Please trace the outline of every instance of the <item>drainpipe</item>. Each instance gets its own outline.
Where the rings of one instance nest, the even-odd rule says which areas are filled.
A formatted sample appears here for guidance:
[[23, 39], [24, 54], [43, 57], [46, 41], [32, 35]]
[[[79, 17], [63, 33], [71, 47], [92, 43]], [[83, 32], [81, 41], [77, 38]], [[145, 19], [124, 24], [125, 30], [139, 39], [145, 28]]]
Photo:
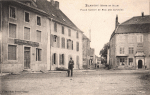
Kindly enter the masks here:
[[52, 60], [51, 55], [51, 37], [52, 25], [52, 19], [54, 18], [50, 18], [50, 22], [51, 20], [50, 25], [50, 69], [51, 71], [52, 61], [51, 58]]

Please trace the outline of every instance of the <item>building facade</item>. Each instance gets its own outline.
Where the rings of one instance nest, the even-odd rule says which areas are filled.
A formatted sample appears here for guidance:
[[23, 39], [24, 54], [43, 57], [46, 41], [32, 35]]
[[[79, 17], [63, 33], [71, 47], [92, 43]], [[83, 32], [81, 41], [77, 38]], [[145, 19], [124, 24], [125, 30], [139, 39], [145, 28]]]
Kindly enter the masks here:
[[4, 72], [16, 72], [21, 71], [25, 69], [30, 69], [35, 71], [46, 70], [55, 70], [57, 66], [58, 67], [65, 67], [67, 68], [69, 58], [72, 57], [75, 62], [75, 69], [81, 68], [82, 66], [82, 31], [75, 26], [72, 22], [59, 8], [59, 2], [51, 0], [52, 1], [42, 0], [13, 0], [9, 1], [5, 0], [1, 0], [0, 3], [0, 52], [1, 70]]
[[82, 46], [83, 44], [82, 49], [83, 47], [82, 51], [83, 49], [83, 66], [85, 69], [89, 68], [90, 64], [89, 65], [90, 61], [90, 42], [91, 42], [89, 38], [88, 38], [83, 34], [82, 44], [83, 42]]
[[45, 55], [47, 52], [47, 26], [48, 26], [46, 22], [48, 22], [48, 20], [45, 13], [41, 10], [36, 8], [35, 2], [34, 1], [22, 2], [21, 3], [18, 1], [5, 1], [5, 0], [0, 2], [0, 7], [1, 18], [0, 23], [1, 23], [0, 27], [1, 35], [1, 65], [4, 72], [13, 72], [20, 71], [24, 69], [32, 69], [36, 71], [39, 70], [45, 69], [47, 65], [47, 55]]
[[[142, 16], [140, 16], [134, 17], [128, 20], [121, 24], [117, 25], [117, 26], [110, 39], [109, 57], [109, 64], [113, 67], [115, 67], [122, 66], [126, 68], [141, 69], [150, 68], [150, 32], [150, 28], [149, 30], [150, 24], [150, 16], [144, 16], [144, 13], [142, 13]], [[117, 19], [116, 22], [118, 22], [118, 17], [115, 19]]]

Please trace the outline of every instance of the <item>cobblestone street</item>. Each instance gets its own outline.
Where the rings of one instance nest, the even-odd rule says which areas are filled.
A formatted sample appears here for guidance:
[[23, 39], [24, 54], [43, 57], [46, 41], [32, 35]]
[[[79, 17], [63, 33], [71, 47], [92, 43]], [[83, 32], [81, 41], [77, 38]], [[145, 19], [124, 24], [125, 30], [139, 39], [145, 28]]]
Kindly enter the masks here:
[[149, 71], [139, 70], [101, 70], [95, 71], [93, 70], [85, 71], [78, 70], [80, 71], [75, 70], [74, 72], [74, 76], [72, 77], [67, 77], [67, 76], [66, 72], [60, 72], [54, 73], [48, 72], [50, 73], [44, 73], [30, 74], [24, 73], [20, 75], [9, 75], [1, 77], [1, 94], [4, 95], [150, 95], [150, 83], [147, 81], [139, 79], [141, 75]]

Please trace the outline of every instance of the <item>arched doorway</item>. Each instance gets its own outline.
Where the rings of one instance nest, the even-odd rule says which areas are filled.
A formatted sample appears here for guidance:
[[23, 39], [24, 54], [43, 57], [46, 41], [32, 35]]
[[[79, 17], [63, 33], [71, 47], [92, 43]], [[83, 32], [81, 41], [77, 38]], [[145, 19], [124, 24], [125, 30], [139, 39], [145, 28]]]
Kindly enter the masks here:
[[139, 60], [138, 63], [138, 68], [142, 68], [142, 60]]

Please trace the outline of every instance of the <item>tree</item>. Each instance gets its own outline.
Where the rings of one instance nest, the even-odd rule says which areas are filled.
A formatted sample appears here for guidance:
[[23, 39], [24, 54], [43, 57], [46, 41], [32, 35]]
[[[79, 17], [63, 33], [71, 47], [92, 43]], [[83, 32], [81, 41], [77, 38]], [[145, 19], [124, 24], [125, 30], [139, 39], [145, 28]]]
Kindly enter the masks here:
[[103, 58], [102, 63], [107, 63], [107, 51], [109, 48], [109, 42], [107, 43], [102, 47], [104, 48], [100, 50], [100, 54], [102, 58]]

